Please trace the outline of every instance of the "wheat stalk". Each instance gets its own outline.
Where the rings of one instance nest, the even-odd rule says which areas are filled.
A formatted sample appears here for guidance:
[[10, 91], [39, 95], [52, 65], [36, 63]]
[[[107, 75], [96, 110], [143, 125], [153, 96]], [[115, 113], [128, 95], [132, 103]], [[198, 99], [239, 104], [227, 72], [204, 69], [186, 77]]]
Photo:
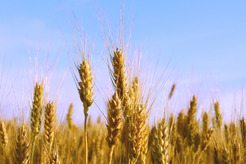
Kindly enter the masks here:
[[37, 83], [35, 84], [34, 93], [33, 101], [32, 105], [33, 105], [31, 109], [31, 124], [32, 142], [31, 160], [31, 164], [33, 164], [34, 151], [35, 143], [38, 133], [39, 135], [41, 124], [42, 108], [42, 104], [43, 86], [43, 81], [41, 84]]
[[84, 117], [85, 115], [84, 124], [84, 129], [85, 147], [85, 164], [89, 163], [88, 162], [88, 153], [87, 134], [87, 124], [88, 112], [89, 108], [92, 104], [94, 100], [93, 99], [93, 92], [94, 88], [92, 83], [93, 79], [91, 70], [91, 66], [88, 64], [90, 63], [85, 60], [85, 57], [83, 57], [82, 62], [77, 68], [79, 73], [80, 79], [82, 81], [78, 82], [79, 87], [78, 89], [81, 101], [82, 101], [84, 108]]

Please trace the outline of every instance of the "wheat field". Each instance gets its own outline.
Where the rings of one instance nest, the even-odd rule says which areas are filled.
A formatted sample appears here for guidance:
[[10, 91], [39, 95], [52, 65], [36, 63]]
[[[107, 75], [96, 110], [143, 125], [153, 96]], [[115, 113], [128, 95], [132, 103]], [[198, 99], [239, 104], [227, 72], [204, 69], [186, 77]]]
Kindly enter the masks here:
[[[91, 116], [87, 115], [90, 107], [94, 102], [94, 77], [90, 63], [85, 56], [82, 56], [82, 62], [76, 66], [79, 75], [76, 79], [78, 92], [77, 96], [79, 96], [83, 105], [84, 117], [84, 125], [80, 126], [73, 123], [73, 103], [67, 109], [67, 116], [63, 123], [59, 123], [56, 119], [56, 107], [55, 102], [48, 101], [44, 101], [44, 81], [36, 82], [34, 89], [34, 93], [32, 103], [30, 107], [30, 119], [26, 121], [8, 120], [1, 118], [0, 129], [1, 163], [112, 163], [159, 163], [163, 164], [174, 163], [182, 164], [187, 163], [222, 163], [224, 164], [229, 163], [234, 164], [245, 163], [246, 159], [246, 121], [243, 117], [233, 122], [226, 122], [223, 118], [219, 102], [213, 102], [213, 112], [208, 113], [204, 112], [201, 119], [196, 117], [198, 108], [197, 103], [198, 96], [194, 95], [190, 101], [187, 109], [183, 109], [178, 113], [162, 114], [154, 123], [150, 123], [150, 114], [151, 110], [148, 104], [144, 97], [141, 81], [136, 75], [132, 80], [126, 73], [125, 57], [123, 51], [116, 48], [110, 56], [112, 86], [114, 87], [114, 93], [107, 103], [106, 123], [99, 116], [96, 122], [92, 122]], [[177, 84], [173, 84], [167, 99], [171, 100]]]

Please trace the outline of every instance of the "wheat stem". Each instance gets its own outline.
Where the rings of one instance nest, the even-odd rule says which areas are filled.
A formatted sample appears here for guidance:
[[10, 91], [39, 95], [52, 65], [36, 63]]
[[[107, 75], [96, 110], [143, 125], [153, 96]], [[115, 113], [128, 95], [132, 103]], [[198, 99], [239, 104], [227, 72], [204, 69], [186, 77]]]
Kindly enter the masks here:
[[[85, 164], [89, 163], [88, 162], [88, 150], [87, 135], [87, 123], [88, 113], [84, 113], [85, 117], [84, 124], [84, 134], [85, 142], [84, 140], [85, 144]], [[84, 109], [87, 110], [88, 112], [88, 109]]]
[[109, 152], [109, 159], [108, 163], [111, 164], [112, 164], [113, 153], [115, 145], [114, 147], [114, 145], [110, 147]]
[[34, 154], [34, 147], [36, 138], [34, 139], [33, 139], [32, 143], [31, 156], [31, 164], [33, 164]]

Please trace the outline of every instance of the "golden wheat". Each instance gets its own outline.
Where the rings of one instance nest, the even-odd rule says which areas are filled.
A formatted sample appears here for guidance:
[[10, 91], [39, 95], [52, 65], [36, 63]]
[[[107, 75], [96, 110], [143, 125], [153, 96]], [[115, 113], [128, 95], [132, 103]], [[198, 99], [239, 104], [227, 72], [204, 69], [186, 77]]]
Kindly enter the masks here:
[[112, 163], [113, 153], [115, 145], [119, 137], [122, 123], [122, 106], [121, 101], [117, 94], [118, 93], [115, 93], [112, 98], [108, 103], [108, 114], [107, 129], [108, 131], [107, 140], [110, 151], [109, 149], [109, 163]]
[[32, 143], [31, 160], [31, 164], [33, 164], [34, 150], [36, 139], [40, 131], [41, 125], [42, 107], [43, 98], [42, 100], [43, 92], [43, 81], [41, 84], [37, 83], [35, 84], [34, 93], [33, 101], [31, 111], [31, 125]]
[[89, 62], [88, 63], [83, 55], [82, 63], [77, 67], [81, 81], [79, 82], [78, 83], [79, 87], [78, 89], [81, 101], [82, 101], [84, 108], [84, 117], [85, 115], [84, 124], [84, 129], [85, 147], [85, 163], [87, 164], [88, 162], [88, 153], [87, 134], [87, 120], [89, 107], [91, 106], [94, 100], [93, 99], [94, 88], [92, 82], [93, 84], [93, 79], [91, 69]]
[[16, 141], [16, 148], [15, 157], [16, 157], [15, 159], [15, 163], [20, 164], [28, 164], [30, 159], [29, 148], [29, 141], [27, 131], [25, 127], [24, 126], [24, 125], [18, 128], [18, 129]]

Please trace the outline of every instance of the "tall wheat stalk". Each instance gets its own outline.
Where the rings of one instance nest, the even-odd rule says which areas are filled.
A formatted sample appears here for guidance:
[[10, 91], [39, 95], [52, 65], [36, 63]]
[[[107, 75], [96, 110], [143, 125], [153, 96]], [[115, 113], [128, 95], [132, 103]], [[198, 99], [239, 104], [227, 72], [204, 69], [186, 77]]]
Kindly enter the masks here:
[[91, 66], [89, 65], [89, 61], [87, 62], [85, 58], [86, 57], [83, 57], [82, 62], [77, 68], [79, 73], [80, 79], [82, 81], [78, 82], [78, 89], [81, 101], [82, 101], [84, 108], [84, 117], [85, 115], [84, 124], [84, 129], [85, 147], [85, 164], [89, 163], [88, 162], [88, 152], [87, 133], [87, 124], [88, 112], [89, 108], [92, 104], [94, 100], [93, 99], [93, 88], [94, 88], [92, 83], [93, 79], [91, 70]]

